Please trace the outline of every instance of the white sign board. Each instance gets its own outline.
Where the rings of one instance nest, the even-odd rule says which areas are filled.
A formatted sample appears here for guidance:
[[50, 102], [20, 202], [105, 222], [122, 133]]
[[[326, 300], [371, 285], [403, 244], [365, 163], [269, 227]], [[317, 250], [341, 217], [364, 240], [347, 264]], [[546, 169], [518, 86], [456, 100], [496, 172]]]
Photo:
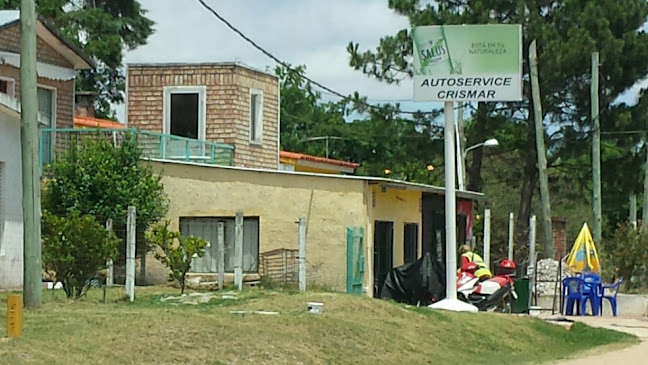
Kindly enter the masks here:
[[414, 101], [481, 101], [485, 102], [508, 101], [522, 101], [522, 34], [520, 25], [442, 25], [440, 26], [422, 26], [413, 28]]

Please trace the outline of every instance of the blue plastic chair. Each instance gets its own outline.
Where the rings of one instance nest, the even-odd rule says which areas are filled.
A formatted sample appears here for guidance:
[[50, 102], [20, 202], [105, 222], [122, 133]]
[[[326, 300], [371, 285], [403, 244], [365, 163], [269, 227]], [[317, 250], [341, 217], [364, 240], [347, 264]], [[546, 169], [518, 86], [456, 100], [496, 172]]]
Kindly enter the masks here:
[[[613, 316], [617, 317], [617, 295], [621, 284], [623, 280], [622, 276], [616, 283], [612, 284], [608, 284], [602, 285], [601, 298], [600, 313], [602, 316], [603, 310], [603, 299], [607, 299], [610, 303], [611, 309], [612, 307]], [[614, 290], [614, 295], [605, 295], [605, 289]]]
[[589, 293], [585, 293], [585, 281], [579, 277], [569, 277], [564, 279], [563, 280], [563, 294], [565, 306], [564, 311], [565, 315], [573, 315], [573, 308], [575, 303], [577, 306], [578, 315], [585, 316], [586, 308], [587, 301], [590, 297]]
[[588, 295], [591, 302], [592, 310], [592, 315], [600, 315], [600, 309], [602, 305], [602, 278], [598, 274], [590, 273], [586, 273], [581, 276], [585, 283], [584, 290], [584, 294]]

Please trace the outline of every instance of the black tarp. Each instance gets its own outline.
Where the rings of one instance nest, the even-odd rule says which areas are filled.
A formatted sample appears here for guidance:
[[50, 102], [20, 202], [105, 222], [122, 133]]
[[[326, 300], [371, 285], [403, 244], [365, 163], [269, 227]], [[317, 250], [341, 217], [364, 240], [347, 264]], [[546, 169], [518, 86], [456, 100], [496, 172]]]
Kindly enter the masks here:
[[429, 253], [425, 253], [427, 254], [415, 262], [392, 269], [386, 276], [383, 284], [378, 295], [380, 299], [390, 300], [415, 305], [428, 305], [434, 302], [445, 298], [445, 268], [443, 263], [438, 261], [432, 260]]

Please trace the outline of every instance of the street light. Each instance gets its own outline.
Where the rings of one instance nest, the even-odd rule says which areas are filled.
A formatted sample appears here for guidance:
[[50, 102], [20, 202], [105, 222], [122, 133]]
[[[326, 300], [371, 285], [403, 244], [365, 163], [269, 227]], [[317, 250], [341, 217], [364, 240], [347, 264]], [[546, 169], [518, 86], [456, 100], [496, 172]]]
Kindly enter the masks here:
[[466, 157], [468, 152], [477, 148], [484, 147], [489, 147], [498, 146], [499, 144], [498, 140], [493, 138], [466, 148], [462, 155], [461, 167], [458, 171], [458, 183], [460, 192], [465, 190], [464, 178], [465, 174], [465, 163]]

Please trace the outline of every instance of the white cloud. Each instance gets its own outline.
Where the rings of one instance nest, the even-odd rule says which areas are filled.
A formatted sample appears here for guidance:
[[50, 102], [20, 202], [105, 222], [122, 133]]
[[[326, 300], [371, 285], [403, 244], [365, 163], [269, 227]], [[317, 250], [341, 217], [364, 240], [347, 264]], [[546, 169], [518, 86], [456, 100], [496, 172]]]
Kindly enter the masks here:
[[[375, 48], [380, 38], [409, 26], [407, 19], [395, 14], [389, 9], [385, 0], [284, 0], [278, 1], [256, 0], [222, 1], [207, 0], [208, 4], [250, 38], [282, 60], [295, 65], [306, 64], [308, 76], [346, 95], [356, 91], [373, 99], [411, 99], [411, 84], [406, 81], [400, 85], [390, 85], [373, 80], [348, 66], [347, 44], [351, 41], [358, 42], [363, 49]], [[128, 53], [125, 58], [127, 63], [140, 62], [213, 62], [238, 61], [261, 69], [276, 65], [273, 61], [251, 46], [206, 10], [195, 0], [140, 0], [143, 8], [149, 10], [148, 16], [156, 22], [156, 32], [150, 37], [147, 45]], [[123, 105], [117, 110], [120, 120], [124, 119]]]

